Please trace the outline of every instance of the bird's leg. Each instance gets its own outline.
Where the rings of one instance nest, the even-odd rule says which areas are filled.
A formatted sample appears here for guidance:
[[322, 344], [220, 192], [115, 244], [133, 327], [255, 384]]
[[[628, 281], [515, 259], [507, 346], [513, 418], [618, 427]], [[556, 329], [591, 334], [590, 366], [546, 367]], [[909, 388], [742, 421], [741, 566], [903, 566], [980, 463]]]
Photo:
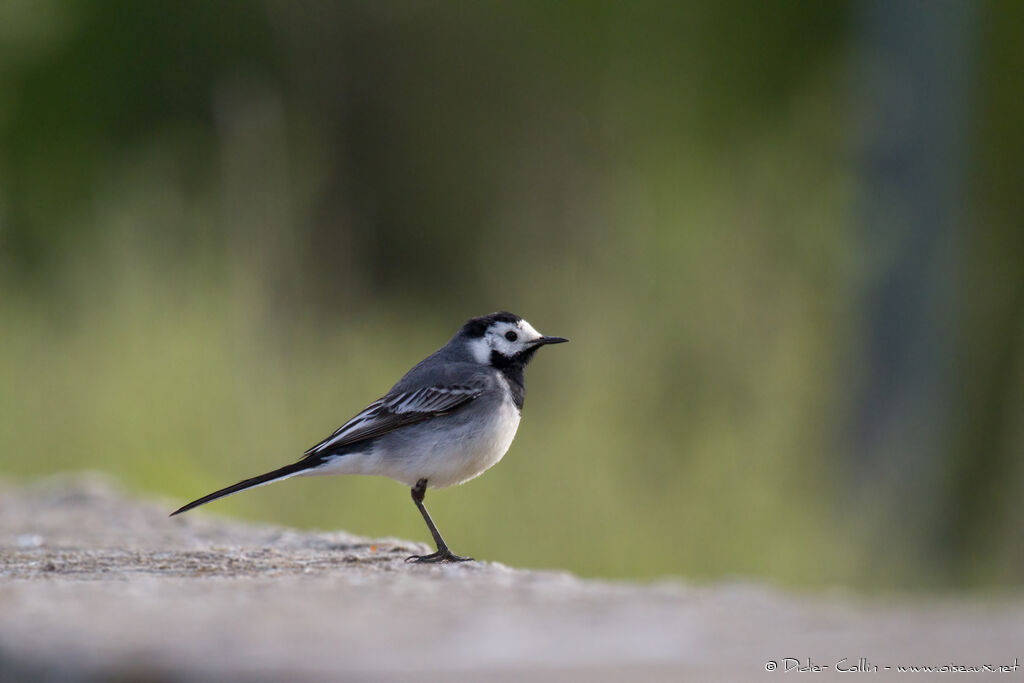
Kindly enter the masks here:
[[407, 558], [407, 562], [425, 563], [469, 561], [473, 559], [452, 554], [428, 513], [423, 503], [427, 486], [427, 479], [420, 479], [411, 490], [411, 495], [413, 500], [423, 517], [431, 533], [437, 549], [433, 554], [420, 556], [414, 555]]

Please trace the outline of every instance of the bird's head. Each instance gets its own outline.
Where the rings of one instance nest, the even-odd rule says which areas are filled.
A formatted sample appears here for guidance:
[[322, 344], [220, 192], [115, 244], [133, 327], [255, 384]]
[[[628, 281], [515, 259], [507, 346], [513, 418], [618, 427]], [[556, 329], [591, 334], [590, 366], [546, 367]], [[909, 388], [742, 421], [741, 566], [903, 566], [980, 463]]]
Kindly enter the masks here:
[[498, 312], [468, 320], [460, 332], [474, 360], [481, 364], [497, 367], [503, 367], [514, 364], [524, 365], [529, 362], [536, 350], [545, 345], [568, 342], [566, 338], [541, 335], [530, 323], [518, 316], [507, 312]]

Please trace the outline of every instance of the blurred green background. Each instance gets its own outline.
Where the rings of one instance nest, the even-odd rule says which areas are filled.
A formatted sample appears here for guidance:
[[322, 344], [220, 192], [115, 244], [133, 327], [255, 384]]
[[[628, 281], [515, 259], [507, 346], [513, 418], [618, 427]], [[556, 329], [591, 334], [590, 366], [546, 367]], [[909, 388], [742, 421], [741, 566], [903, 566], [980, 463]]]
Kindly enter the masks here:
[[[408, 2], [2, 0], [0, 21], [0, 474], [22, 478], [81, 468], [107, 471], [141, 492], [167, 495], [168, 510], [197, 496], [296, 459], [474, 316], [504, 308], [573, 343], [541, 352], [528, 371], [528, 397], [517, 441], [499, 466], [467, 486], [428, 495], [430, 510], [456, 551], [520, 566], [565, 568], [594, 577], [759, 577], [788, 584], [928, 588], [1021, 585], [1024, 570], [1024, 175], [1022, 2], [1000, 2]], [[406, 489], [386, 479], [297, 478], [220, 501], [202, 511], [294, 525], [429, 540]]]

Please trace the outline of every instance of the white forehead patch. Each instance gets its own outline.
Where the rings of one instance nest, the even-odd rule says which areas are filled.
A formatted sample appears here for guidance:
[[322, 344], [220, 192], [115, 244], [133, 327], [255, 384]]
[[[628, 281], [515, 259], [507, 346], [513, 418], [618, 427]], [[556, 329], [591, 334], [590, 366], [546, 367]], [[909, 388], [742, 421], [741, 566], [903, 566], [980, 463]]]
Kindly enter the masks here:
[[534, 340], [540, 338], [542, 335], [529, 323], [525, 320], [521, 320], [518, 326], [523, 335], [526, 340]]

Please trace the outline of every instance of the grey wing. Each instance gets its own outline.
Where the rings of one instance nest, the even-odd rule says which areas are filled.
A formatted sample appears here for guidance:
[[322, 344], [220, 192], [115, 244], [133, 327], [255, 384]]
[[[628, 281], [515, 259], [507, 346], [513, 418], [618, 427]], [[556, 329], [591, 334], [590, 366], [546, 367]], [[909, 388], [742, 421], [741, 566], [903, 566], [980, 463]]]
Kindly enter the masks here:
[[482, 382], [422, 387], [418, 389], [391, 393], [374, 402], [343, 425], [330, 436], [305, 452], [307, 456], [341, 448], [354, 443], [377, 437], [404, 426], [447, 414], [465, 405], [480, 396], [486, 389], [486, 384]]

